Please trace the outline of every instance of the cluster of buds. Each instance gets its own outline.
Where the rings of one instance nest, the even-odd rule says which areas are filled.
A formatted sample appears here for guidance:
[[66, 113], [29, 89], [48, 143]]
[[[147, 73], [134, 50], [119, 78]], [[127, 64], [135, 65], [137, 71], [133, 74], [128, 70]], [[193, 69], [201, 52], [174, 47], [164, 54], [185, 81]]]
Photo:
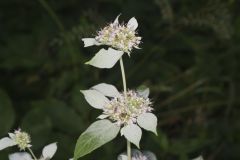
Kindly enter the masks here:
[[150, 112], [154, 109], [151, 106], [152, 103], [151, 102], [149, 98], [144, 98], [146, 97], [141, 96], [136, 92], [132, 90], [129, 90], [126, 94], [122, 93], [117, 97], [115, 97], [106, 104], [103, 108], [103, 114], [107, 115], [109, 119], [110, 119], [116, 122], [119, 126], [124, 125], [132, 124], [136, 123], [137, 117], [142, 114], [145, 113]]
[[141, 37], [137, 36], [136, 27], [137, 29], [137, 22], [135, 18], [130, 19], [128, 23], [129, 24], [119, 24], [118, 19], [119, 15], [114, 22], [105, 27], [101, 30], [97, 32], [97, 37], [96, 35], [95, 40], [100, 44], [107, 45], [112, 47], [116, 49], [127, 53], [130, 54], [130, 53], [133, 48], [138, 48], [136, 49], [140, 48], [138, 47], [141, 42]]

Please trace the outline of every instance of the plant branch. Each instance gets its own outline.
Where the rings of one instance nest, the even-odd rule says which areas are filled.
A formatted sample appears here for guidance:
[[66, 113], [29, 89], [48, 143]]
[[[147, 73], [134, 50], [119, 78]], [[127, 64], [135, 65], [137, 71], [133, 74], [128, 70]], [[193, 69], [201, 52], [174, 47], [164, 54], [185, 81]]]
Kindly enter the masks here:
[[[120, 61], [120, 65], [122, 76], [123, 85], [124, 91], [124, 95], [126, 98], [127, 94], [127, 90], [126, 79], [124, 67], [123, 60], [121, 56]], [[131, 160], [131, 144], [127, 139], [127, 152], [128, 160]]]
[[35, 155], [31, 149], [32, 148], [27, 147], [29, 148], [27, 148], [34, 159], [34, 160], [38, 160], [37, 159]]

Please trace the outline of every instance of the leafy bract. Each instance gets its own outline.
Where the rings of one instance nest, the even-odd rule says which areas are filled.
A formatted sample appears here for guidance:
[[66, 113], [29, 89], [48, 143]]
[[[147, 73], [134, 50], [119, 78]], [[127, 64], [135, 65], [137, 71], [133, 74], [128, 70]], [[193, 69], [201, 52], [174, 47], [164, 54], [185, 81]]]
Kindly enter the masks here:
[[103, 94], [95, 90], [89, 89], [91, 90], [81, 90], [81, 94], [82, 92], [87, 102], [93, 107], [98, 109], [102, 109], [105, 104], [109, 101]]
[[100, 84], [93, 86], [92, 89], [94, 89], [100, 92], [104, 95], [110, 97], [115, 97], [119, 96], [120, 93], [118, 91], [115, 86], [111, 85], [112, 84], [101, 83]]
[[121, 57], [122, 56], [124, 52], [112, 49], [113, 48], [108, 48], [108, 50], [104, 49], [102, 49], [97, 53], [96, 54], [90, 61], [86, 62], [86, 64], [88, 64], [98, 68], [112, 68]]
[[151, 131], [157, 135], [156, 126], [157, 128], [157, 118], [154, 114], [150, 113], [145, 113], [141, 114], [137, 119], [137, 123], [139, 124], [139, 126], [146, 130]]
[[108, 120], [101, 120], [94, 122], [85, 132], [81, 134], [77, 142], [74, 153], [74, 160], [78, 160], [77, 159], [86, 155], [110, 141], [116, 137], [120, 129], [117, 125], [113, 123]]
[[139, 148], [139, 144], [141, 139], [142, 133], [142, 132], [141, 128], [134, 124], [129, 124], [131, 125], [124, 126], [121, 130], [121, 135], [124, 135], [127, 140], [134, 144]]

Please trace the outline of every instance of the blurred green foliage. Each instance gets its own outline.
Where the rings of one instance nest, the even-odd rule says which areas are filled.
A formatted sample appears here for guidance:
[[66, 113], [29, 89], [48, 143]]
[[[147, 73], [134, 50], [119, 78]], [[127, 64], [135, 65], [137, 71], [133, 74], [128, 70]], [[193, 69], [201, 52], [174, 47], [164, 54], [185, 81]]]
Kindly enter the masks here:
[[[139, 20], [139, 34], [143, 37], [142, 50], [135, 50], [130, 59], [125, 55], [126, 74], [129, 88], [145, 85], [150, 87], [151, 91], [150, 97], [153, 99], [155, 111], [159, 119], [158, 132], [158, 137], [146, 132], [141, 143], [142, 149], [150, 150], [157, 154], [159, 159], [170, 160], [187, 160], [202, 154], [207, 160], [218, 159], [240, 159], [239, 149], [240, 145], [239, 83], [240, 57], [240, 31], [239, 0], [180, 0], [90, 0], [86, 1], [80, 0], [59, 1], [53, 0], [20, 1], [15, 0], [1, 0], [0, 5], [0, 115], [0, 136], [5, 136], [9, 130], [20, 127], [32, 134], [33, 150], [40, 154], [43, 145], [57, 140], [59, 149], [54, 159], [63, 160], [72, 157], [75, 144], [78, 137], [96, 118], [100, 111], [91, 108], [85, 101], [79, 90], [87, 88], [101, 82], [116, 84], [121, 89], [121, 76], [118, 65], [110, 70], [100, 70], [83, 64], [97, 52], [97, 48], [83, 48], [83, 44], [80, 40], [84, 37], [93, 37], [97, 30], [109, 22], [114, 20], [118, 14], [122, 13], [121, 20], [127, 20], [133, 16]], [[117, 155], [125, 150], [125, 141], [120, 137], [82, 159], [87, 160], [91, 159], [110, 160], [116, 159]], [[0, 153], [0, 160], [6, 160], [7, 154], [15, 149], [9, 149]]]

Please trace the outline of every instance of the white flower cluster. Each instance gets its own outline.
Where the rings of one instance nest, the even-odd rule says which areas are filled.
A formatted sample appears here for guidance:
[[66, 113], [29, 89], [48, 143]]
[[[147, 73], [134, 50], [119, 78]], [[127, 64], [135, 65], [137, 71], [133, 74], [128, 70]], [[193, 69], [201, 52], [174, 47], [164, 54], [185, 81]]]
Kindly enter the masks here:
[[137, 29], [137, 22], [135, 18], [130, 19], [128, 23], [129, 24], [119, 24], [118, 20], [118, 16], [115, 21], [102, 29], [102, 30], [99, 31], [97, 36], [95, 38], [97, 42], [101, 44], [110, 46], [116, 49], [127, 53], [130, 54], [131, 50], [134, 48], [140, 48], [138, 47], [141, 41], [141, 37], [137, 36], [136, 27]]
[[119, 126], [124, 125], [133, 124], [137, 122], [137, 117], [144, 113], [150, 112], [154, 109], [151, 106], [152, 103], [151, 102], [149, 99], [149, 98], [141, 96], [135, 91], [131, 90], [129, 90], [125, 96], [124, 93], [122, 93], [117, 97], [115, 97], [106, 104], [103, 108], [103, 114], [105, 114], [110, 119], [117, 123]]
[[[31, 139], [29, 134], [23, 131], [20, 130], [22, 129], [17, 129], [19, 130], [15, 130], [13, 133], [8, 133], [9, 137], [5, 137], [1, 139], [0, 140], [0, 150], [13, 146], [18, 146], [20, 151], [28, 149], [29, 150], [31, 154], [30, 154], [26, 152], [17, 152], [9, 155], [9, 160], [37, 160], [37, 158], [35, 156], [30, 148], [32, 146], [31, 143]], [[53, 157], [57, 150], [57, 143], [51, 143], [43, 148], [41, 157], [38, 160], [49, 160]]]
[[31, 147], [31, 139], [29, 134], [20, 130], [19, 128], [17, 131], [16, 129], [14, 133], [9, 133], [9, 137], [14, 141], [19, 148], [20, 150], [24, 150], [29, 147]]

